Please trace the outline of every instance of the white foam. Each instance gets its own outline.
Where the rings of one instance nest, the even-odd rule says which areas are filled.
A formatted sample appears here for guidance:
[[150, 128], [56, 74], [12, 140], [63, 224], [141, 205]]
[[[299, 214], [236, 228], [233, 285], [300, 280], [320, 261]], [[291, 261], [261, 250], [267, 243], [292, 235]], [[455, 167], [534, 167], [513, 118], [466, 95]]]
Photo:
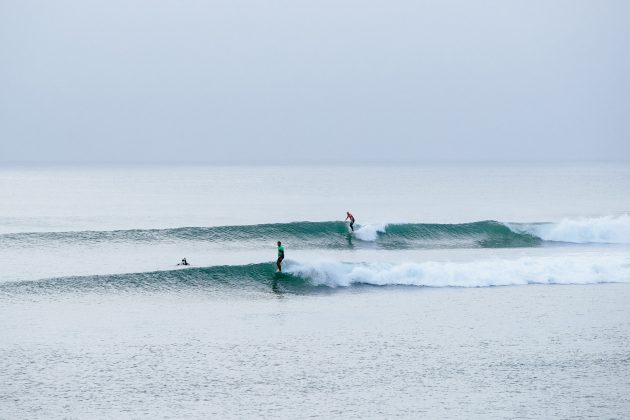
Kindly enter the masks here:
[[576, 243], [630, 243], [630, 215], [625, 214], [617, 216], [606, 216], [594, 218], [588, 218], [566, 219], [557, 223], [539, 224], [508, 224], [507, 226], [514, 231], [520, 233], [528, 233], [537, 236], [546, 241], [552, 241]]
[[493, 259], [468, 262], [430, 262], [394, 264], [386, 263], [345, 263], [332, 261], [306, 262], [289, 261], [284, 271], [306, 279], [315, 285], [324, 285], [332, 287], [345, 287], [354, 284], [389, 285], [406, 285], [436, 287], [475, 287], [538, 284], [589, 284], [615, 282], [630, 283], [630, 257], [620, 256], [576, 256], [526, 257], [516, 259]]
[[367, 225], [362, 225], [357, 229], [354, 232], [355, 237], [360, 240], [365, 241], [374, 241], [378, 238], [378, 233], [384, 233], [386, 230], [387, 224], [365, 224]]

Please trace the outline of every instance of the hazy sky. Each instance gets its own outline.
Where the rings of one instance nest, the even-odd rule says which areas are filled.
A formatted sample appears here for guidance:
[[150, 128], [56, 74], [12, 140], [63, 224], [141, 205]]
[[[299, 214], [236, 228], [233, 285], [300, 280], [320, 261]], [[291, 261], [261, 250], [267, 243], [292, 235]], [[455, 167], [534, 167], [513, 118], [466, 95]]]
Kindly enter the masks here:
[[54, 0], [0, 0], [0, 161], [172, 161], [245, 162], [327, 162], [561, 159], [630, 159], [630, 1], [454, 1], [232, 0], [220, 1], [196, 0]]

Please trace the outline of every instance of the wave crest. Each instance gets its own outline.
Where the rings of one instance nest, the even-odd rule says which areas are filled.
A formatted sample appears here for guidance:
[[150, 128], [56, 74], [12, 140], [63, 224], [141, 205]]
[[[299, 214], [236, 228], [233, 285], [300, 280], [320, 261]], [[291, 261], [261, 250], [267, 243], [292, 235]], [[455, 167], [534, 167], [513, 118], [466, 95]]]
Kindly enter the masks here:
[[533, 235], [540, 238], [545, 241], [549, 241], [586, 244], [587, 243], [608, 243], [625, 244], [630, 243], [630, 215], [625, 214], [616, 216], [607, 216], [591, 218], [587, 218], [565, 219], [556, 223], [522, 224], [505, 224], [515, 232], [520, 234], [524, 233]]

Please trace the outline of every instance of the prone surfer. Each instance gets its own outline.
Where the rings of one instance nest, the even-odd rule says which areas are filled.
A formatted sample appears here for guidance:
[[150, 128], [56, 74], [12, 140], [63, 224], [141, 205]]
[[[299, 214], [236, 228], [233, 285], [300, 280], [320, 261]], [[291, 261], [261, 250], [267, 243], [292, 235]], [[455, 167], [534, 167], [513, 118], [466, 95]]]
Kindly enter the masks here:
[[179, 265], [186, 266], [190, 265], [187, 261], [187, 259], [185, 258], [183, 258], [180, 263], [176, 264]]
[[278, 248], [276, 249], [278, 250], [277, 267], [278, 272], [282, 272], [282, 268], [281, 265], [284, 258], [284, 247], [281, 245], [281, 241], [278, 241], [277, 244]]
[[347, 216], [345, 220], [344, 221], [349, 219], [350, 221], [350, 227], [353, 232], [353, 226], [355, 222], [355, 219], [353, 215], [349, 212], [347, 212]]

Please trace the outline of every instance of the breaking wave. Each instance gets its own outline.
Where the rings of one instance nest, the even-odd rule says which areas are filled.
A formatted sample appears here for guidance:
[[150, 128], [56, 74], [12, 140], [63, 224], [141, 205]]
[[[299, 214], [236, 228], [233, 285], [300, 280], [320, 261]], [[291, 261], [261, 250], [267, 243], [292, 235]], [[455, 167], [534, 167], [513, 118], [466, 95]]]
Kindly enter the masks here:
[[566, 219], [556, 223], [518, 224], [505, 224], [512, 230], [517, 233], [522, 233], [532, 235], [546, 241], [550, 241], [570, 243], [611, 243], [626, 244], [630, 243], [630, 215], [624, 214], [617, 216], [607, 216], [592, 218], [586, 218]]
[[298, 293], [308, 293], [323, 289], [342, 288], [360, 285], [381, 286], [458, 287], [468, 288], [536, 284], [571, 284], [630, 283], [630, 257], [620, 256], [557, 256], [553, 257], [524, 257], [516, 259], [488, 259], [466, 262], [437, 262], [433, 261], [392, 264], [388, 263], [346, 263], [334, 261], [310, 262], [287, 260], [284, 273], [276, 273], [273, 262], [243, 265], [180, 269], [168, 271], [112, 275], [69, 277], [32, 281], [0, 283], [0, 295], [16, 292], [73, 291], [80, 289], [94, 289], [108, 291], [115, 289], [148, 289], [165, 290], [196, 287], [203, 288], [222, 286], [232, 288], [282, 291]]

